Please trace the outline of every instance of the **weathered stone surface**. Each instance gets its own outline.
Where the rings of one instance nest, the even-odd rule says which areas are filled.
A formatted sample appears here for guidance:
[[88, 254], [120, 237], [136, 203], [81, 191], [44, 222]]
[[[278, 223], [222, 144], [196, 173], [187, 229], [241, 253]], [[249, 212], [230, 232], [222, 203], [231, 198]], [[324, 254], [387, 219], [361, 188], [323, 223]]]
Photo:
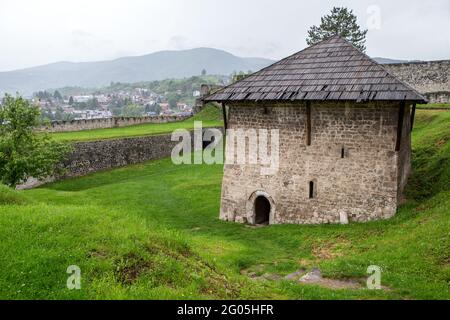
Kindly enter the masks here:
[[146, 137], [130, 138], [126, 138], [87, 142], [80, 142], [75, 144], [74, 151], [70, 156], [68, 160], [63, 163], [66, 170], [65, 178], [85, 175], [92, 172], [139, 163], [146, 161], [170, 156], [172, 149], [177, 142], [171, 142], [171, 135], [155, 135]]
[[340, 223], [343, 224], [348, 224], [348, 214], [346, 212], [342, 211], [338, 214], [340, 214]]
[[450, 102], [450, 60], [442, 60], [438, 61], [415, 62], [392, 64], [387, 64], [383, 65], [385, 68], [397, 77], [407, 83], [421, 93], [425, 94], [430, 101], [434, 103], [446, 103]]
[[335, 289], [359, 289], [363, 287], [358, 279], [338, 279], [324, 278], [321, 273], [319, 269], [313, 269], [313, 270], [300, 278], [299, 281], [300, 283], [309, 284], [314, 284], [325, 287]]
[[[284, 103], [276, 104], [259, 102], [229, 106], [229, 128], [256, 129], [279, 129], [280, 145], [280, 167], [275, 175], [260, 175], [260, 165], [250, 164], [225, 164], [224, 171], [220, 218], [226, 220], [244, 223], [254, 221], [254, 198], [257, 193], [268, 195], [271, 205], [270, 224], [285, 223], [312, 224], [340, 222], [340, 212], [346, 212], [350, 221], [366, 221], [383, 218], [388, 218], [394, 215], [410, 170], [410, 106], [406, 105], [403, 123], [401, 151], [395, 151], [399, 110], [399, 103], [355, 103], [315, 102], [311, 103], [311, 145], [307, 146], [305, 142], [306, 130], [306, 106], [302, 103]], [[314, 199], [309, 198], [309, 181], [315, 181]], [[340, 158], [344, 147], [344, 158]]]
[[296, 271], [285, 276], [284, 278], [287, 280], [299, 280], [300, 277], [305, 274], [305, 270], [304, 269], [300, 269]]
[[314, 268], [314, 269], [303, 276], [299, 279], [299, 283], [300, 282], [310, 283], [317, 282], [323, 279], [320, 270], [316, 268]]
[[53, 121], [49, 126], [41, 127], [40, 130], [48, 132], [58, 132], [75, 131], [110, 128], [130, 126], [133, 125], [149, 123], [164, 123], [181, 121], [189, 118], [189, 116], [171, 115], [163, 115], [159, 116], [130, 117], [119, 117], [96, 119], [75, 120], [69, 121]]
[[425, 93], [425, 95], [429, 101], [429, 102], [434, 103], [450, 103], [450, 91], [447, 92], [445, 91], [441, 92], [431, 92]]
[[[171, 134], [164, 134], [160, 135], [153, 135], [141, 137], [136, 137], [112, 139], [97, 141], [81, 142], [75, 143], [73, 152], [69, 155], [68, 159], [61, 164], [65, 170], [64, 176], [49, 177], [40, 181], [30, 177], [27, 182], [19, 186], [18, 189], [26, 189], [36, 187], [43, 184], [54, 181], [74, 177], [83, 176], [87, 174], [103, 170], [110, 169], [140, 163], [151, 160], [159, 159], [171, 156], [172, 149], [180, 141], [171, 141]], [[193, 139], [193, 131], [191, 131], [192, 143], [192, 150], [194, 150]]]

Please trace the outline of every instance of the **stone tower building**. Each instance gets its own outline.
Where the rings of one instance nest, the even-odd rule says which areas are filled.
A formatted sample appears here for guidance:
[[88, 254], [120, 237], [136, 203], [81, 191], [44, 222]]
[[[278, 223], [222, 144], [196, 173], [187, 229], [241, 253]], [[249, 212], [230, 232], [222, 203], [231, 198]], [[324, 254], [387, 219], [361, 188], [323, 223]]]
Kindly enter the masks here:
[[279, 129], [279, 169], [275, 174], [267, 175], [261, 174], [261, 164], [225, 164], [222, 191], [220, 219], [255, 224], [274, 223], [336, 223], [349, 221], [367, 221], [375, 219], [392, 217], [395, 213], [410, 171], [411, 142], [410, 135], [414, 119], [415, 103], [426, 103], [425, 98], [406, 84], [396, 78], [340, 36], [334, 36], [288, 57], [216, 92], [204, 100], [222, 103], [227, 129]]

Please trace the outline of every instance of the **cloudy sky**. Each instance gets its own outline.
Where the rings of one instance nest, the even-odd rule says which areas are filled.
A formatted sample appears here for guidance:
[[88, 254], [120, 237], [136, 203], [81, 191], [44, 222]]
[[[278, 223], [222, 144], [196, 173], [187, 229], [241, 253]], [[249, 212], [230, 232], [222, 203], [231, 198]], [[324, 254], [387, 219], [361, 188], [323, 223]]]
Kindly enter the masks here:
[[367, 51], [368, 55], [402, 59], [418, 59], [427, 60], [450, 59], [450, 0], [444, 0], [359, 0], [347, 1], [305, 0], [132, 0], [0, 0], [0, 72], [59, 61], [87, 61], [111, 59], [129, 55], [140, 55], [166, 49], [186, 49], [196, 47], [212, 47], [226, 50], [239, 56], [256, 56], [279, 59], [305, 47], [306, 32], [310, 26], [320, 23], [320, 17], [325, 14], [334, 6], [346, 6], [353, 9], [361, 26], [369, 29], [367, 37]]

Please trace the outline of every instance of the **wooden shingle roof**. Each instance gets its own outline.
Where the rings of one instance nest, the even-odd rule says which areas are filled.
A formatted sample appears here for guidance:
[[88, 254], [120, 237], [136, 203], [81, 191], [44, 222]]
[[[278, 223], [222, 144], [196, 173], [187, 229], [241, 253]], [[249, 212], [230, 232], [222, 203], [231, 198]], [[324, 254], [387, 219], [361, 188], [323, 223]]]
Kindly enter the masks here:
[[237, 82], [225, 87], [204, 99], [206, 101], [226, 102], [230, 101], [257, 101], [261, 100], [278, 101], [313, 100], [352, 100], [357, 101], [398, 100], [403, 101], [426, 102], [426, 98], [408, 85], [391, 74], [382, 66], [360, 51], [344, 38], [335, 35], [273, 64]]

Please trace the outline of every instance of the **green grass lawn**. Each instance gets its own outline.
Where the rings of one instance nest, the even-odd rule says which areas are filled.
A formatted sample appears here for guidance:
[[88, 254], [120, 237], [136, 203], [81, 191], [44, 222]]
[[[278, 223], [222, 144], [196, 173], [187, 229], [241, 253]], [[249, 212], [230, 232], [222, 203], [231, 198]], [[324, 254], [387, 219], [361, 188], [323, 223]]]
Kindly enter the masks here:
[[418, 104], [417, 107], [419, 109], [450, 109], [450, 103], [430, 103], [426, 104]]
[[[414, 172], [407, 192], [408, 200], [393, 219], [360, 224], [303, 226], [297, 225], [276, 225], [260, 228], [220, 221], [218, 217], [222, 172], [222, 165], [172, 165], [170, 158], [94, 174], [21, 192], [8, 191], [8, 195], [0, 198], [0, 298], [5, 299], [174, 299], [195, 298], [340, 299], [450, 299], [450, 126], [450, 112], [418, 110], [413, 138]], [[244, 269], [255, 270], [258, 274], [273, 273], [283, 276], [300, 268], [319, 267], [328, 278], [364, 278], [369, 264], [382, 267], [382, 283], [387, 290], [349, 289], [331, 289], [283, 280], [253, 280], [240, 273]], [[82, 290], [66, 289], [67, 268], [70, 264], [80, 266], [82, 274]]]
[[202, 121], [202, 127], [210, 127], [223, 126], [221, 110], [213, 106], [206, 106], [204, 109], [192, 117], [183, 121], [177, 122], [154, 124], [149, 123], [117, 128], [98, 129], [79, 131], [52, 133], [51, 135], [54, 139], [59, 141], [63, 140], [68, 141], [88, 141], [127, 137], [131, 137], [170, 133], [177, 129], [193, 129], [194, 125], [194, 121]]

